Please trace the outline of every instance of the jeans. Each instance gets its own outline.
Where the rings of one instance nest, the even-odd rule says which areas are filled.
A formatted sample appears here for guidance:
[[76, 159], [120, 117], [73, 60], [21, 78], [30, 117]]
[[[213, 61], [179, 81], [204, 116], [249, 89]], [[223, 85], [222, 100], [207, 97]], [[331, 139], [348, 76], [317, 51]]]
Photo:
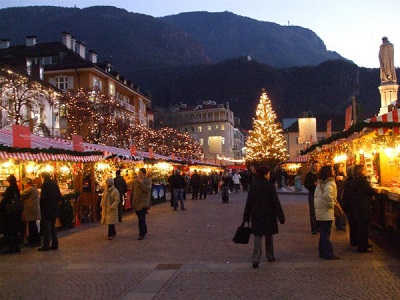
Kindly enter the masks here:
[[43, 225], [43, 234], [44, 238], [43, 245], [44, 248], [49, 248], [50, 246], [50, 239], [53, 247], [58, 247], [58, 240], [56, 228], [55, 229], [56, 218], [52, 218], [50, 219], [46, 219], [41, 221]]
[[173, 189], [174, 203], [174, 210], [178, 209], [177, 208], [178, 202], [178, 200], [180, 201], [181, 209], [184, 209], [183, 191], [183, 188], [175, 188]]
[[314, 195], [313, 193], [309, 193], [308, 198], [309, 206], [309, 210], [310, 220], [311, 230], [313, 233], [317, 232], [317, 224], [315, 210], [314, 199]]
[[[260, 263], [262, 254], [262, 236], [254, 235], [254, 244], [252, 258], [252, 262], [255, 263]], [[265, 239], [266, 257], [269, 261], [275, 258], [274, 256], [273, 239], [273, 235], [265, 235]]]
[[138, 218], [139, 236], [144, 237], [147, 233], [147, 226], [146, 221], [147, 209], [145, 208], [139, 211], [136, 211], [136, 214]]
[[330, 240], [330, 237], [332, 225], [333, 221], [317, 221], [318, 228], [320, 231], [320, 236], [318, 248], [320, 258], [330, 259], [334, 256], [332, 244]]

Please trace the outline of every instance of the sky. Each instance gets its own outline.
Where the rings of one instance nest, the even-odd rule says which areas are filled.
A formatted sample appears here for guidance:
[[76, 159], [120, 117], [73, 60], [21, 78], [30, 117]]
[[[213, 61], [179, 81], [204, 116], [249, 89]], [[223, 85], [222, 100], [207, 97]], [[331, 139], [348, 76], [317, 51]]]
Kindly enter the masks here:
[[289, 1], [263, 0], [254, 1], [250, 0], [205, 0], [201, 1], [179, 0], [172, 1], [168, 0], [119, 0], [115, 1], [93, 0], [80, 1], [60, 0], [0, 0], [0, 8], [23, 6], [49, 5], [53, 6], [85, 8], [91, 6], [107, 5], [125, 9], [130, 12], [146, 14], [155, 17], [159, 17], [186, 12], [200, 11], [217, 12], [228, 11], [238, 15], [247, 17], [261, 21], [273, 22], [283, 26], [292, 25], [304, 27], [314, 31], [324, 42], [328, 50], [335, 51], [344, 57], [354, 62], [360, 67], [379, 68], [378, 52], [383, 36], [387, 36], [390, 42], [394, 44], [395, 54], [395, 66], [400, 67], [400, 0], [323, 0], [315, 1], [293, 0]]

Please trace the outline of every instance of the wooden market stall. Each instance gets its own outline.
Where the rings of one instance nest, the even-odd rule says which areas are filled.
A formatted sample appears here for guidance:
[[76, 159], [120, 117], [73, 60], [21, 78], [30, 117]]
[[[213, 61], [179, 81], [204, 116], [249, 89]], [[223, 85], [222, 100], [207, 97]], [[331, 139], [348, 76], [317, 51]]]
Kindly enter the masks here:
[[339, 158], [345, 163], [347, 167], [359, 164], [365, 165], [369, 181], [377, 194], [374, 201], [371, 202], [371, 223], [382, 228], [394, 231], [400, 234], [400, 125], [398, 118], [400, 110], [398, 109], [369, 119], [351, 126], [348, 130], [331, 136], [330, 138], [326, 139], [302, 152], [303, 155], [306, 154], [312, 159], [316, 159], [323, 163], [334, 163]]

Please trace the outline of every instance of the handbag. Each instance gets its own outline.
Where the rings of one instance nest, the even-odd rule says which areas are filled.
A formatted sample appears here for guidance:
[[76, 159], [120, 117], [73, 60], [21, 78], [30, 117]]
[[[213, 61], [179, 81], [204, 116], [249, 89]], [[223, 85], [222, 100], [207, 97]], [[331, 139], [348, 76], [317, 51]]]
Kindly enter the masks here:
[[244, 221], [237, 229], [235, 234], [233, 238], [233, 242], [237, 244], [248, 244], [249, 242], [250, 237], [251, 233], [252, 230], [250, 226], [245, 226], [245, 225]]
[[340, 202], [335, 201], [334, 206], [334, 214], [335, 218], [340, 217], [345, 215], [344, 211], [340, 204], [338, 203]]
[[12, 199], [11, 199], [10, 203], [9, 203], [5, 205], [6, 213], [8, 215], [13, 215], [23, 211], [23, 203], [20, 197], [17, 196], [17, 194], [14, 194], [14, 198]]

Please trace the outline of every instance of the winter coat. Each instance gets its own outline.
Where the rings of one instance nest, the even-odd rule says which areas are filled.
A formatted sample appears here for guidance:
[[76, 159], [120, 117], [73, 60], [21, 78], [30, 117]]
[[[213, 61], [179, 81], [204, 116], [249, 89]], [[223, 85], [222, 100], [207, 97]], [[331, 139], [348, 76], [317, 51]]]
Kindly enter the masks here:
[[124, 179], [121, 175], [117, 175], [114, 179], [114, 187], [119, 191], [120, 195], [120, 201], [122, 201], [124, 194], [127, 193], [128, 190], [126, 181]]
[[21, 198], [23, 201], [24, 205], [23, 216], [23, 220], [26, 221], [33, 221], [40, 220], [41, 218], [39, 200], [39, 192], [36, 186], [32, 185], [22, 191], [21, 194]]
[[195, 188], [198, 188], [200, 185], [200, 175], [197, 173], [195, 173], [191, 176], [190, 181], [190, 185]]
[[59, 203], [61, 200], [61, 193], [57, 183], [50, 179], [45, 179], [42, 186], [40, 196], [40, 200], [41, 220], [47, 220], [55, 218], [59, 216]]
[[314, 195], [314, 203], [316, 216], [316, 220], [321, 221], [329, 221], [334, 220], [334, 204], [337, 200], [337, 189], [336, 184], [333, 178], [329, 176], [329, 178], [323, 181], [319, 179]]
[[308, 172], [305, 177], [304, 183], [304, 187], [310, 192], [308, 193], [314, 195], [316, 187], [315, 182], [319, 181], [318, 180], [318, 176], [317, 173], [312, 172]]
[[206, 194], [207, 192], [208, 185], [210, 180], [210, 177], [206, 175], [205, 176], [204, 174], [200, 176], [200, 190], [199, 190], [201, 194]]
[[139, 182], [136, 178], [134, 181], [132, 185], [131, 193], [132, 207], [135, 211], [140, 211], [145, 208], [150, 208], [151, 192], [152, 183], [150, 178], [144, 177], [143, 182]]
[[17, 212], [16, 214], [10, 215], [6, 214], [6, 205], [9, 204], [14, 197], [14, 195], [20, 196], [20, 192], [17, 186], [8, 186], [2, 196], [2, 200], [0, 203], [1, 228], [6, 235], [12, 235], [21, 231], [22, 217], [22, 212]]
[[347, 207], [356, 220], [363, 221], [370, 221], [370, 207], [371, 203], [370, 202], [371, 198], [375, 193], [374, 189], [372, 188], [367, 180], [364, 176], [359, 176], [361, 177], [356, 177], [351, 181], [350, 188], [351, 199], [348, 204]]
[[273, 184], [264, 178], [256, 177], [253, 183], [250, 187], [248, 194], [243, 217], [243, 222], [251, 222], [251, 225], [253, 234], [258, 236], [276, 234], [278, 233], [278, 228], [277, 217], [282, 225], [286, 220], [274, 186]]
[[118, 204], [120, 200], [120, 198], [119, 191], [113, 186], [109, 188], [108, 188], [103, 192], [101, 201], [102, 213], [101, 223], [104, 224], [114, 224], [118, 223]]

